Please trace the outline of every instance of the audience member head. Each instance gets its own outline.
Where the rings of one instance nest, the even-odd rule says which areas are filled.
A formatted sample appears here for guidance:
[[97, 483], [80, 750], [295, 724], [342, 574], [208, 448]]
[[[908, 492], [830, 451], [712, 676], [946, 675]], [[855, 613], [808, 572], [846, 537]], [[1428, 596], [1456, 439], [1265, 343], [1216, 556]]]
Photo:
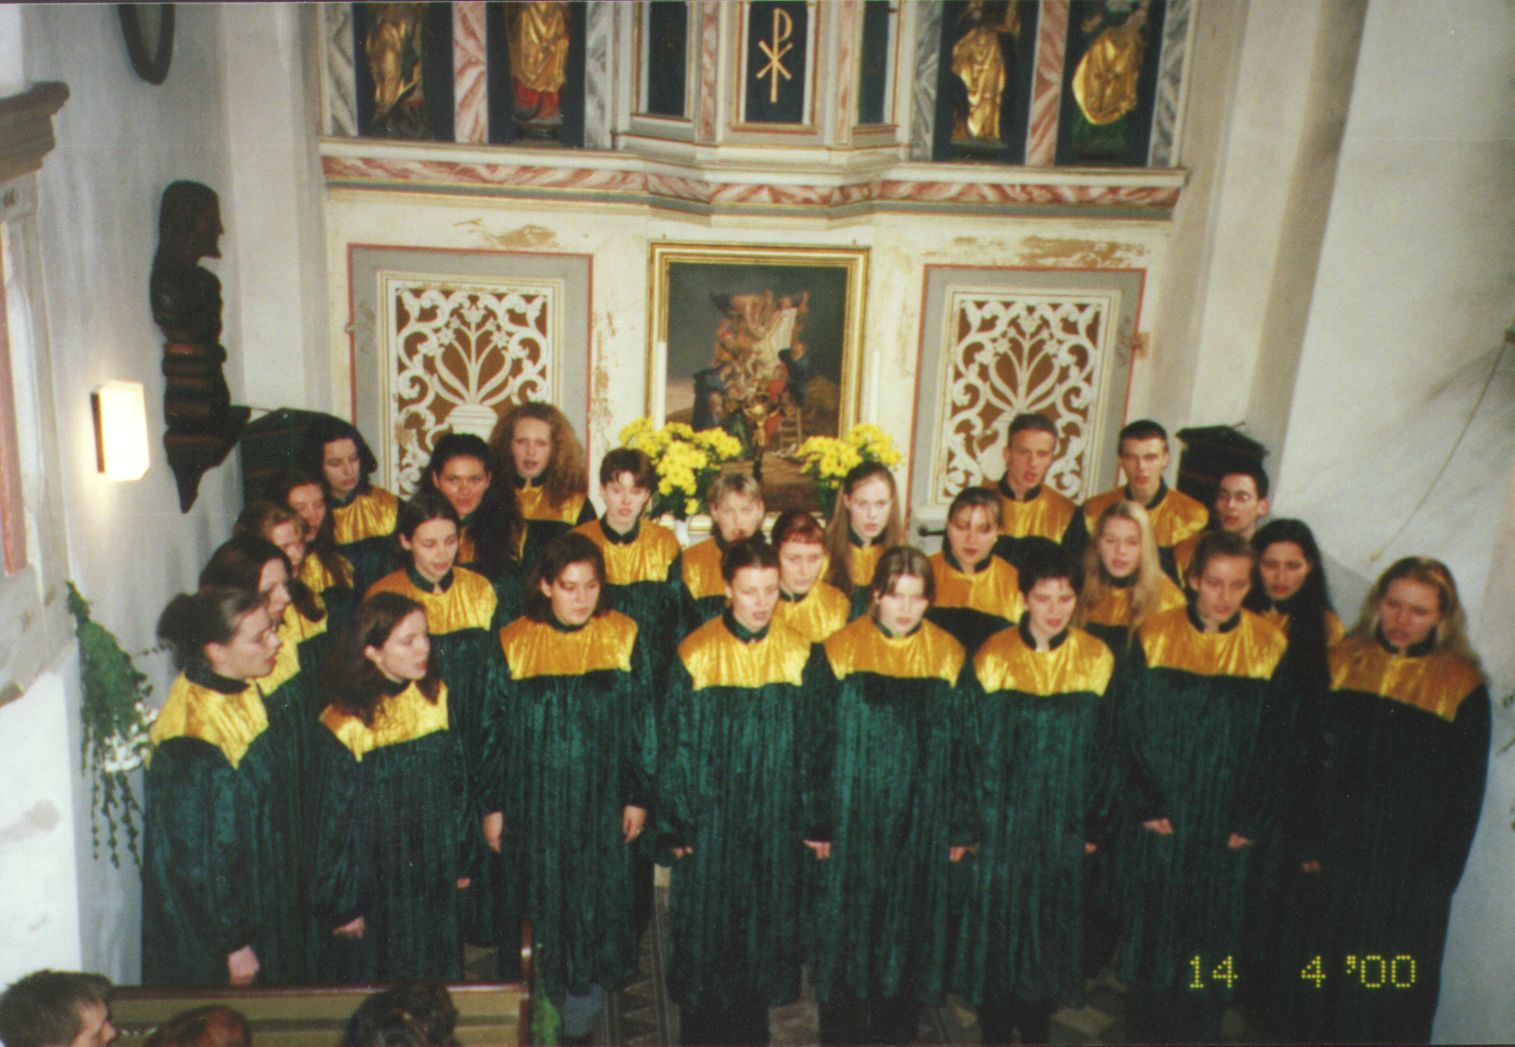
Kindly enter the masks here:
[[385, 695], [413, 682], [427, 699], [436, 702], [441, 680], [432, 658], [426, 615], [422, 605], [400, 594], [381, 591], [366, 597], [358, 607], [328, 665], [328, 693], [334, 694], [333, 704], [342, 712], [357, 717], [366, 725], [372, 726], [375, 714]]
[[112, 983], [99, 974], [40, 970], [16, 980], [0, 996], [0, 1040], [8, 1047], [104, 1047], [115, 1039], [117, 1032], [111, 1021], [107, 998]]
[[252, 1047], [252, 1037], [248, 1021], [241, 1013], [227, 1006], [213, 1005], [182, 1012], [164, 1023], [147, 1039], [144, 1047]]
[[280, 642], [267, 608], [256, 592], [243, 588], [210, 587], [191, 594], [178, 594], [166, 606], [157, 623], [157, 636], [172, 652], [176, 664], [181, 670], [206, 669], [229, 679], [250, 680], [267, 675], [273, 669]]
[[341, 1047], [456, 1047], [455, 1030], [458, 1013], [445, 986], [435, 982], [412, 981], [399, 984], [369, 997], [361, 1004], [350, 1020]]
[[1152, 501], [1161, 487], [1164, 473], [1170, 463], [1170, 455], [1167, 431], [1158, 423], [1147, 418], [1128, 423], [1120, 432], [1118, 442], [1118, 459], [1132, 497], [1144, 506]]
[[803, 597], [814, 587], [825, 567], [824, 531], [811, 513], [801, 510], [788, 510], [778, 517], [772, 530], [771, 541], [778, 557], [780, 585], [783, 592], [794, 598]]
[[969, 487], [960, 492], [950, 504], [946, 519], [946, 536], [948, 550], [956, 564], [964, 571], [974, 572], [990, 558], [1000, 531], [1002, 504], [997, 493], [986, 487]]
[[549, 501], [555, 504], [563, 503], [573, 496], [585, 494], [587, 489], [582, 447], [568, 420], [556, 406], [538, 402], [526, 402], [509, 408], [496, 425], [489, 441], [498, 473], [510, 487], [519, 481], [542, 485]]
[[431, 584], [438, 584], [453, 568], [457, 559], [461, 529], [458, 515], [449, 501], [437, 491], [428, 490], [420, 492], [402, 506], [397, 516], [395, 536], [402, 552], [419, 576]]
[[348, 422], [328, 415], [321, 415], [314, 420], [304, 434], [299, 460], [300, 467], [309, 474], [321, 477], [329, 503], [346, 504], [354, 494], [360, 493], [367, 487], [368, 479], [377, 468], [377, 459], [358, 430]]
[[868, 588], [870, 616], [890, 635], [899, 636], [910, 633], [919, 625], [935, 596], [934, 574], [925, 554], [911, 546], [895, 546], [885, 551], [881, 557]]
[[1402, 653], [1429, 643], [1432, 650], [1456, 655], [1476, 667], [1480, 664], [1466, 636], [1466, 620], [1454, 579], [1448, 567], [1439, 560], [1425, 557], [1406, 557], [1395, 562], [1379, 578], [1367, 596], [1352, 635], [1378, 638], [1393, 650]]
[[780, 596], [780, 571], [778, 555], [774, 548], [758, 534], [733, 543], [723, 554], [722, 571], [726, 594], [733, 619], [743, 628], [751, 632], [759, 632], [768, 626]]
[[1055, 425], [1043, 415], [1035, 413], [1022, 413], [1015, 416], [1010, 423], [1004, 452], [1005, 470], [1005, 483], [1018, 499], [1025, 499], [1029, 493], [1043, 484], [1056, 455], [1058, 436]]
[[600, 492], [605, 508], [602, 525], [617, 534], [629, 534], [636, 528], [656, 489], [658, 483], [655, 466], [644, 452], [630, 448], [615, 448], [603, 457], [599, 470]]
[[599, 546], [583, 534], [568, 532], [554, 537], [530, 573], [525, 592], [525, 614], [537, 622], [553, 622], [576, 629], [610, 610], [610, 597], [603, 554]]

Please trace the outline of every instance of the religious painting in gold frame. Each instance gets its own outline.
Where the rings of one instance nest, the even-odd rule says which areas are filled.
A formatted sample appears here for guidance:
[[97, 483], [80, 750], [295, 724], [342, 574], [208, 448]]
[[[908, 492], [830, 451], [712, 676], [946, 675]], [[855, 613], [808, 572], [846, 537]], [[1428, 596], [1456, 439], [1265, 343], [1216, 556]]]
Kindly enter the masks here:
[[648, 414], [654, 423], [685, 422], [698, 429], [721, 427], [743, 441], [744, 458], [733, 467], [753, 471], [762, 482], [767, 510], [819, 509], [811, 486], [794, 453], [809, 436], [839, 436], [858, 420], [868, 249], [831, 247], [784, 247], [663, 242], [650, 245]]

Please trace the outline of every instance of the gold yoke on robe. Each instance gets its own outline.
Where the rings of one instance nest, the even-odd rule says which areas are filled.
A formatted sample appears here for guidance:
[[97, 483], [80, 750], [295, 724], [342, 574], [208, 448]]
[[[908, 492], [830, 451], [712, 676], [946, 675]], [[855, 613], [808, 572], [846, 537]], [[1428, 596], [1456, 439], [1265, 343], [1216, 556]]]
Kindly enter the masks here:
[[[1124, 627], [1129, 626], [1131, 619], [1131, 587], [1105, 586], [1099, 598], [1085, 608], [1085, 621], [1092, 624]], [[1160, 574], [1158, 578], [1157, 605], [1149, 617], [1186, 605], [1187, 600], [1183, 591], [1166, 575]]]
[[967, 655], [963, 646], [947, 632], [925, 620], [914, 633], [900, 637], [889, 637], [869, 615], [856, 619], [824, 642], [824, 649], [834, 675], [840, 681], [856, 671], [901, 678], [939, 678], [951, 684], [956, 683]]
[[1114, 658], [1108, 647], [1096, 637], [1080, 629], [1070, 629], [1065, 640], [1055, 648], [1039, 652], [1027, 644], [1019, 628], [1013, 627], [998, 632], [985, 641], [974, 658], [975, 674], [986, 694], [1010, 690], [1040, 697], [1086, 692], [1104, 696], [1113, 672]]
[[490, 629], [496, 608], [497, 597], [492, 585], [483, 575], [464, 567], [453, 567], [452, 582], [445, 592], [425, 590], [416, 585], [405, 570], [395, 571], [374, 583], [368, 590], [368, 596], [378, 592], [394, 592], [420, 603], [427, 615], [429, 635], [439, 636], [472, 628]]
[[574, 528], [574, 532], [586, 536], [600, 548], [604, 558], [608, 584], [622, 586], [651, 581], [660, 582], [667, 580], [670, 567], [681, 551], [677, 537], [669, 530], [650, 520], [643, 519], [638, 522], [638, 533], [632, 541], [625, 543], [610, 541], [602, 520], [591, 521]]
[[523, 520], [556, 522], [572, 525], [577, 524], [585, 502], [585, 494], [574, 494], [561, 502], [552, 502], [548, 498], [545, 486], [528, 484], [515, 489], [518, 506]]
[[866, 546], [849, 543], [849, 573], [854, 588], [868, 588], [871, 584], [875, 571], [884, 551], [883, 543], [876, 543]]
[[712, 537], [696, 544], [685, 551], [681, 563], [681, 575], [684, 585], [695, 599], [725, 595], [725, 582], [721, 572], [721, 562], [724, 554], [716, 539]]
[[818, 581], [803, 597], [797, 600], [781, 598], [774, 611], [774, 621], [795, 630], [813, 644], [822, 642], [846, 624], [850, 613], [850, 600], [836, 588], [822, 581]]
[[1399, 655], [1389, 651], [1375, 639], [1354, 636], [1347, 638], [1328, 652], [1331, 690], [1361, 692], [1405, 704], [1450, 722], [1455, 719], [1462, 701], [1482, 684], [1482, 676], [1477, 669], [1456, 655], [1437, 651], [1420, 657]]
[[337, 578], [327, 569], [318, 556], [308, 550], [297, 577], [314, 593], [319, 594], [334, 586], [351, 588], [353, 584], [353, 570], [351, 564], [343, 557], [339, 556], [343, 570], [343, 577]]
[[346, 506], [334, 506], [331, 510], [334, 538], [338, 545], [349, 545], [366, 539], [393, 535], [396, 525], [399, 503], [395, 495], [380, 487], [371, 486]]
[[253, 682], [240, 692], [228, 694], [190, 680], [182, 674], [171, 685], [163, 708], [150, 730], [149, 737], [152, 748], [147, 755], [148, 762], [158, 746], [174, 738], [185, 737], [201, 740], [220, 750], [235, 770], [253, 741], [268, 728], [269, 722], [259, 687]]
[[772, 623], [762, 637], [746, 642], [733, 634], [723, 618], [715, 618], [699, 627], [679, 644], [678, 657], [691, 677], [693, 690], [715, 687], [757, 688], [774, 683], [801, 684], [812, 646], [801, 634], [781, 624]]
[[516, 680], [552, 676], [575, 676], [594, 671], [631, 671], [633, 652], [638, 629], [635, 620], [614, 610], [594, 617], [579, 630], [563, 630], [552, 624], [522, 617], [499, 631], [499, 642], [512, 678]]
[[1061, 541], [1078, 509], [1074, 502], [1043, 484], [1034, 496], [1024, 501], [1017, 500], [1010, 496], [1007, 485], [1002, 480], [997, 490], [1001, 505], [1001, 524], [1000, 533], [1014, 538], [1041, 537], [1056, 543]]
[[320, 720], [359, 763], [367, 753], [379, 748], [408, 742], [449, 728], [446, 684], [440, 685], [436, 702], [430, 702], [413, 682], [399, 694], [382, 700], [375, 712], [373, 726], [365, 725], [360, 719], [329, 705], [323, 712]]
[[985, 567], [974, 573], [964, 572], [948, 562], [945, 552], [937, 552], [929, 558], [935, 580], [935, 596], [932, 602], [934, 608], [966, 608], [1002, 618], [1012, 623], [1018, 622], [1024, 610], [1023, 598], [1018, 587], [1018, 573], [1015, 567], [1000, 557], [990, 556]]
[[[1160, 549], [1170, 548], [1204, 529], [1209, 520], [1209, 511], [1201, 502], [1179, 491], [1163, 486], [1154, 505], [1145, 506], [1153, 531], [1154, 541]], [[1088, 532], [1092, 537], [1100, 514], [1109, 506], [1120, 500], [1131, 500], [1127, 488], [1122, 486], [1099, 494], [1084, 502], [1083, 511]]]
[[1149, 667], [1172, 669], [1202, 676], [1226, 676], [1259, 679], [1271, 678], [1288, 645], [1285, 635], [1258, 615], [1243, 610], [1235, 627], [1223, 632], [1202, 632], [1193, 625], [1187, 608], [1179, 608], [1149, 618], [1138, 635]]

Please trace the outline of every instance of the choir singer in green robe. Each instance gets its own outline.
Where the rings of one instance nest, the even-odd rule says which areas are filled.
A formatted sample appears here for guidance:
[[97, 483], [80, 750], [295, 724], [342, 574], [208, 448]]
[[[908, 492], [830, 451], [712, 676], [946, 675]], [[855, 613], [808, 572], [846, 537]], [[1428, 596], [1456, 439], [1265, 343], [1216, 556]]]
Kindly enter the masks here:
[[1289, 757], [1282, 664], [1287, 643], [1281, 631], [1242, 607], [1254, 567], [1251, 545], [1238, 535], [1217, 532], [1206, 535], [1196, 548], [1186, 580], [1194, 595], [1190, 605], [1151, 617], [1140, 629], [1133, 676], [1125, 690], [1121, 729], [1125, 760], [1116, 872], [1123, 925], [1118, 970], [1128, 984], [1128, 1032], [1137, 1041], [1217, 1041], [1226, 1004], [1244, 971], [1238, 970], [1252, 849], [1277, 813]]
[[549, 541], [528, 580], [526, 614], [500, 631], [487, 703], [488, 758], [482, 782], [483, 835], [488, 846], [501, 856], [508, 883], [498, 936], [502, 944], [519, 941], [519, 917], [530, 919], [535, 939], [534, 966], [544, 991], [560, 1010], [565, 1038], [588, 1037], [607, 995], [638, 970], [632, 875], [634, 849], [645, 826], [657, 756], [650, 661], [634, 619], [610, 609], [603, 558], [598, 547], [584, 535], [568, 533]]
[[152, 729], [146, 770], [143, 825], [142, 978], [146, 985], [193, 986], [251, 985], [257, 977], [281, 981], [294, 958], [278, 955], [285, 938], [279, 917], [294, 888], [275, 833], [281, 753], [255, 680], [272, 672], [281, 642], [259, 595], [241, 588], [212, 588], [174, 598], [164, 610], [156, 628], [181, 670]]
[[1010, 1043], [1018, 1029], [1023, 1043], [1048, 1042], [1050, 1016], [1055, 1006], [1082, 1004], [1085, 884], [1087, 861], [1106, 840], [1112, 716], [1106, 695], [1115, 660], [1103, 641], [1071, 625], [1077, 606], [1081, 573], [1070, 552], [1051, 544], [1032, 547], [1021, 560], [1019, 585], [1027, 610], [1018, 625], [992, 635], [972, 660], [976, 679], [985, 833], [975, 858], [958, 947], [957, 990], [977, 1003], [984, 1044]]
[[828, 675], [819, 650], [801, 634], [773, 621], [780, 591], [778, 554], [758, 536], [733, 543], [722, 557], [729, 604], [723, 615], [694, 630], [679, 646], [660, 729], [659, 825], [675, 861], [672, 872], [673, 950], [669, 976], [669, 994], [681, 1006], [681, 1044], [767, 1044], [769, 1006], [792, 1002], [799, 994], [801, 906], [806, 867], [827, 850], [824, 843], [805, 844], [807, 835], [827, 835], [816, 800], [830, 737]]

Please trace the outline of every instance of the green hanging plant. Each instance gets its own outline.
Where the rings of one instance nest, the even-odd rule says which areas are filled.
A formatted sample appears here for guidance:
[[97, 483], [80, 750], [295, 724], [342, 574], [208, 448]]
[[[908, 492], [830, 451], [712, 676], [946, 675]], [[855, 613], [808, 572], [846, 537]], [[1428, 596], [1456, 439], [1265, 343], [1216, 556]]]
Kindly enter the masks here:
[[145, 704], [153, 689], [110, 631], [91, 618], [89, 604], [69, 581], [67, 603], [74, 618], [80, 654], [82, 740], [81, 753], [85, 773], [91, 776], [91, 826], [93, 855], [98, 859], [101, 847], [101, 822], [111, 863], [119, 868], [121, 835], [134, 862], [142, 864], [139, 844], [142, 807], [129, 782], [129, 773], [141, 766], [149, 745], [148, 732], [157, 713]]

